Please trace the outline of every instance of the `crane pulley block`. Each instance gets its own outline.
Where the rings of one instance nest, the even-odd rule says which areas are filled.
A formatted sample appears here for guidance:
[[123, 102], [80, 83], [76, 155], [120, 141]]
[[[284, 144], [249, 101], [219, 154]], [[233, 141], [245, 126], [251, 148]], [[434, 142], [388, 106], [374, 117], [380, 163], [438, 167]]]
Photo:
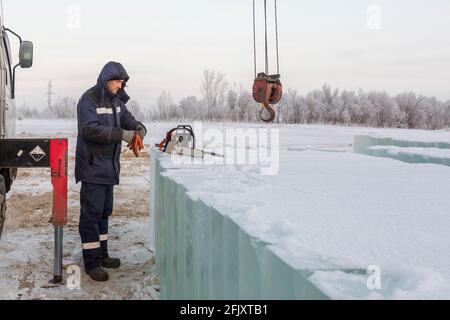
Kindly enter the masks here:
[[253, 89], [253, 96], [254, 100], [258, 103], [266, 103], [274, 105], [280, 102], [282, 95], [282, 85], [280, 81], [280, 75], [267, 75], [264, 73], [259, 73], [257, 77], [254, 82]]

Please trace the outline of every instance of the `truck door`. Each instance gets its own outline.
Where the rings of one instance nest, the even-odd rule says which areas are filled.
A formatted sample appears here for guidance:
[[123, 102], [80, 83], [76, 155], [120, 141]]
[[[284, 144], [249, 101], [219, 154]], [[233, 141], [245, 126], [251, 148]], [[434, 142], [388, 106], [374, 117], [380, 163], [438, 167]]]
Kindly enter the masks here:
[[0, 31], [0, 48], [1, 46], [0, 53], [0, 139], [5, 137], [6, 134], [4, 130], [5, 130], [4, 126], [5, 108], [5, 93], [6, 77], [6, 73], [7, 71], [5, 65], [6, 58], [4, 52], [5, 52], [3, 42], [3, 38], [5, 33], [3, 29], [3, 27]]
[[9, 40], [7, 34], [3, 32], [2, 47], [2, 76], [1, 91], [3, 106], [3, 125], [4, 137], [9, 138], [13, 138], [15, 135], [16, 111], [15, 104], [11, 97], [12, 95], [12, 78], [11, 57], [11, 53]]

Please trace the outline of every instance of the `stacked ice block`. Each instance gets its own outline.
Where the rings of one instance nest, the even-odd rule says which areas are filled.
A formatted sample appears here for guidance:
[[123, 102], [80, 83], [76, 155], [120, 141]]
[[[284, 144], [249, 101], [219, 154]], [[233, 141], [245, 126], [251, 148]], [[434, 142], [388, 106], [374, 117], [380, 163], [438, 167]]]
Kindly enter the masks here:
[[167, 299], [327, 299], [328, 297], [307, 280], [311, 273], [295, 269], [276, 255], [271, 249], [269, 244], [250, 236], [232, 219], [199, 199], [189, 196], [186, 188], [165, 175], [165, 169], [161, 166], [160, 157], [167, 159], [166, 155], [153, 150], [152, 157], [152, 192], [151, 211], [154, 215], [151, 220], [152, 246], [155, 250], [157, 274], [161, 283], [161, 298]]
[[356, 153], [379, 157], [391, 158], [409, 163], [426, 163], [450, 166], [450, 142], [411, 141], [392, 138], [371, 136], [367, 135], [357, 135], [354, 139], [354, 152]]
[[[261, 176], [255, 166], [217, 165], [178, 165], [168, 156], [155, 151], [152, 155], [151, 200], [152, 241], [157, 261], [157, 273], [161, 281], [162, 298], [170, 299], [371, 299], [450, 298], [450, 259], [448, 254], [450, 222], [450, 168], [442, 165], [417, 166], [387, 158], [371, 157], [351, 152], [332, 153], [315, 150], [292, 151], [283, 147], [280, 156], [280, 173], [274, 176]], [[379, 289], [370, 287], [371, 272], [374, 266], [380, 269], [381, 285]], [[329, 142], [333, 143], [333, 135], [328, 135]]]

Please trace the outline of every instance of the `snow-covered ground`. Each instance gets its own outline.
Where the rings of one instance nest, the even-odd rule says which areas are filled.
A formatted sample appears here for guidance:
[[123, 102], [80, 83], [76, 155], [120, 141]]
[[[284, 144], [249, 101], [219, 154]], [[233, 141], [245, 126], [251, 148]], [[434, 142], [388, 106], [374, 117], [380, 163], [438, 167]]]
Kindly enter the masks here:
[[[217, 130], [226, 136], [226, 130], [247, 129], [280, 129], [279, 173], [273, 176], [262, 176], [256, 165], [208, 165], [206, 171], [203, 166], [194, 165], [184, 169], [171, 171], [170, 176], [189, 187], [191, 197], [199, 197], [232, 217], [249, 233], [273, 244], [274, 251], [297, 268], [321, 269], [310, 280], [332, 298], [450, 298], [450, 235], [450, 167], [426, 164], [414, 165], [393, 160], [353, 154], [352, 144], [354, 135], [368, 134], [408, 140], [450, 142], [450, 131], [439, 132], [312, 125], [221, 124], [205, 123], [204, 130]], [[110, 272], [114, 280], [104, 285], [95, 284], [83, 277], [81, 291], [72, 291], [63, 287], [47, 288], [52, 270], [52, 230], [48, 222], [50, 215], [50, 182], [44, 171], [22, 171], [8, 198], [9, 211], [6, 229], [0, 244], [0, 298], [16, 299], [21, 298], [67, 299], [78, 298], [150, 298], [157, 296], [151, 272], [152, 255], [148, 247], [148, 197], [149, 156], [137, 160], [126, 154], [123, 160], [122, 185], [116, 188], [115, 209], [111, 234], [119, 237], [110, 244], [114, 253], [125, 262], [124, 269], [118, 273]], [[18, 121], [17, 134], [28, 135], [69, 137], [71, 160], [69, 194], [69, 225], [66, 231], [66, 265], [74, 263], [80, 265], [80, 252], [77, 231], [79, 188], [73, 182], [73, 162], [76, 132], [76, 121], [34, 121]], [[366, 277], [339, 271], [343, 269], [365, 270], [372, 265], [380, 266], [382, 274], [382, 289], [363, 296], [357, 286], [365, 286]], [[152, 145], [160, 141], [176, 123], [148, 123], [149, 134], [145, 144]], [[231, 145], [226, 142], [215, 141], [214, 146]]]
[[[148, 180], [150, 159], [147, 147], [142, 158], [136, 159], [129, 150], [122, 155], [122, 170], [121, 185], [115, 188], [114, 214], [111, 220], [109, 245], [112, 256], [121, 258], [122, 264], [121, 269], [109, 271], [110, 279], [107, 283], [95, 283], [81, 271], [81, 289], [70, 290], [66, 285], [56, 286], [49, 283], [53, 276], [53, 228], [49, 221], [51, 216], [52, 192], [49, 169], [19, 170], [19, 175], [7, 197], [8, 201], [7, 219], [0, 245], [0, 299], [159, 299], [157, 279], [151, 271], [154, 263], [154, 258], [148, 244], [149, 204], [149, 185]], [[25, 137], [63, 137], [69, 139], [69, 169], [68, 214], [69, 221], [64, 233], [64, 273], [70, 265], [77, 265], [82, 270], [81, 248], [78, 230], [80, 185], [76, 185], [74, 179], [74, 166], [76, 139], [76, 121], [17, 121], [17, 135]], [[69, 274], [64, 274], [65, 279], [69, 278]]]

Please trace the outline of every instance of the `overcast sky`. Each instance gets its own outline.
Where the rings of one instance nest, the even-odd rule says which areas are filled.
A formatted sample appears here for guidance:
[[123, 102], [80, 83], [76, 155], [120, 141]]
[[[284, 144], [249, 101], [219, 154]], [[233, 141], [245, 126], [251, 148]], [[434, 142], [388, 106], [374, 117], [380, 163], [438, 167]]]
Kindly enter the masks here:
[[[199, 95], [203, 69], [213, 69], [225, 73], [230, 82], [251, 89], [253, 78], [252, 0], [152, 0], [67, 1], [3, 0], [5, 25], [35, 44], [35, 61], [32, 69], [18, 71], [17, 88], [18, 103], [41, 106], [45, 105], [48, 79], [52, 79], [56, 96], [72, 96], [78, 99], [83, 92], [94, 84], [101, 68], [107, 61], [114, 60], [123, 63], [131, 77], [128, 93], [143, 105], [151, 105], [163, 90], [170, 91], [176, 100], [188, 95]], [[281, 72], [285, 87], [295, 89], [301, 94], [320, 87], [325, 83], [342, 89], [387, 90], [391, 95], [407, 90], [426, 95], [433, 95], [441, 99], [450, 99], [450, 0], [404, 0], [388, 1], [344, 0], [340, 1], [324, 0], [307, 1], [293, 0], [278, 0]], [[379, 24], [376, 10], [367, 10], [374, 5], [381, 9]], [[257, 0], [258, 6], [262, 7], [263, 0]], [[262, 42], [258, 40], [258, 47], [262, 50]], [[273, 40], [270, 49], [274, 49]]]

